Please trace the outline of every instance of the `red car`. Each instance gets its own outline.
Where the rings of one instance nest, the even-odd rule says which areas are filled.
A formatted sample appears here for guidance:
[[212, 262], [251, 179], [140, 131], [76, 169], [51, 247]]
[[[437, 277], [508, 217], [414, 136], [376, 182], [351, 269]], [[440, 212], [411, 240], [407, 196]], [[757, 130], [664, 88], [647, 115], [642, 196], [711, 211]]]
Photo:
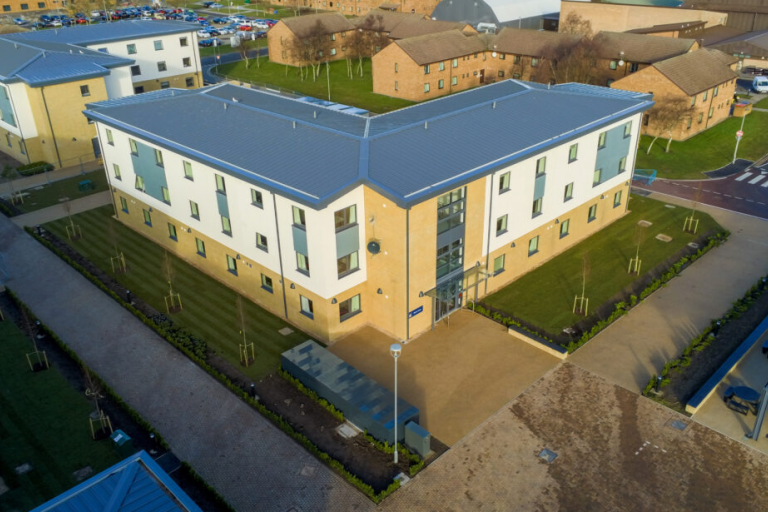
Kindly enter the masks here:
[[251, 31], [252, 29], [253, 28], [249, 25], [243, 25], [239, 27], [239, 30], [244, 31]]
[[266, 21], [265, 23], [271, 28], [272, 27], [276, 24], [275, 23], [270, 21]]
[[207, 19], [204, 17], [198, 17], [196, 21], [204, 21]]
[[89, 21], [85, 18], [78, 18], [76, 22], [78, 24], [87, 24], [88, 22]]

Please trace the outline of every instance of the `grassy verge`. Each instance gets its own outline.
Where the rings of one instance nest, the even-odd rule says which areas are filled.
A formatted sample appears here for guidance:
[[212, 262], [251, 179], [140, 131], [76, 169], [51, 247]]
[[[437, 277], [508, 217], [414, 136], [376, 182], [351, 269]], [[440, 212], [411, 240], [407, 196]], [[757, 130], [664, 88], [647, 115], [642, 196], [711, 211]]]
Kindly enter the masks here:
[[[640, 196], [632, 195], [629, 204], [630, 212], [609, 226], [525, 275], [506, 287], [483, 299], [482, 303], [512, 315], [547, 332], [555, 334], [583, 319], [572, 312], [574, 296], [581, 292], [582, 272], [582, 257], [587, 254], [590, 270], [587, 280], [586, 294], [589, 299], [590, 311], [594, 311], [641, 277], [627, 273], [630, 258], [634, 257], [636, 248], [635, 234], [638, 229], [643, 229], [644, 235], [640, 251], [643, 269], [650, 270], [674, 255], [699, 236], [682, 232], [684, 220], [691, 211], [682, 207], [667, 208], [664, 203]], [[700, 219], [698, 234], [719, 232], [723, 229], [708, 215], [699, 212], [695, 215]], [[663, 242], [654, 238], [659, 234], [665, 234], [674, 238], [669, 242]], [[652, 225], [646, 228], [636, 228], [640, 220], [650, 221]]]
[[[108, 185], [106, 176], [103, 170], [99, 170], [92, 172], [53, 182], [44, 185], [40, 188], [34, 188], [25, 190], [24, 203], [15, 205], [20, 211], [26, 213], [62, 203], [61, 198], [77, 199], [108, 190]], [[79, 191], [78, 184], [86, 180], [90, 180], [94, 188], [83, 192]]]
[[[742, 118], [730, 118], [717, 125], [685, 141], [672, 141], [670, 153], [665, 153], [666, 140], [659, 138], [653, 146], [650, 154], [645, 154], [653, 138], [646, 136], [642, 136], [638, 150], [636, 167], [640, 169], [657, 169], [659, 177], [673, 179], [707, 179], [703, 172], [717, 169], [732, 162], [735, 145], [735, 133], [741, 128]], [[738, 157], [750, 160], [757, 160], [768, 152], [768, 113], [754, 112], [745, 117], [743, 130], [745, 134], [739, 145]]]
[[[0, 323], [0, 383], [0, 475], [10, 490], [0, 495], [0, 510], [29, 510], [77, 484], [73, 472], [89, 466], [97, 473], [118, 462], [120, 458], [112, 449], [110, 441], [92, 441], [88, 424], [88, 416], [94, 409], [85, 397], [76, 392], [55, 368], [36, 373], [30, 371], [25, 355], [33, 350], [31, 341], [8, 319]], [[13, 469], [26, 463], [32, 465], [32, 470], [18, 476]]]
[[754, 104], [753, 107], [758, 108], [768, 109], [768, 97], [766, 97]]
[[[247, 368], [239, 364], [239, 345], [242, 341], [236, 306], [237, 293], [179, 258], [172, 257], [175, 276], [173, 281], [174, 291], [181, 294], [184, 310], [171, 316], [174, 322], [207, 342], [209, 348], [251, 378], [258, 379], [277, 368], [282, 352], [305, 341], [311, 337], [291, 326], [294, 332], [286, 337], [277, 332], [289, 324], [248, 300], [243, 300], [248, 340], [255, 343], [256, 361]], [[161, 271], [164, 249], [111, 218], [112, 207], [108, 206], [73, 216], [74, 222], [81, 226], [83, 239], [69, 243], [73, 248], [157, 310], [165, 311], [164, 297], [168, 294], [168, 287]], [[114, 230], [120, 250], [124, 253], [129, 271], [125, 274], [113, 274], [109, 259], [115, 254], [109, 231]], [[66, 241], [65, 220], [49, 223], [45, 227], [62, 240]]]
[[[351, 80], [347, 74], [347, 63], [343, 60], [330, 63], [328, 72], [330, 77], [330, 97], [332, 101], [365, 109], [375, 113], [384, 113], [414, 104], [409, 101], [373, 93], [371, 59], [364, 59], [364, 76], [355, 75]], [[257, 68], [255, 60], [251, 60], [250, 68], [246, 68], [244, 61], [219, 66], [218, 73], [235, 79], [270, 85], [294, 91], [321, 99], [328, 99], [328, 79], [324, 65], [321, 74], [315, 82], [310, 78], [301, 81], [298, 68], [273, 63], [264, 57]]]

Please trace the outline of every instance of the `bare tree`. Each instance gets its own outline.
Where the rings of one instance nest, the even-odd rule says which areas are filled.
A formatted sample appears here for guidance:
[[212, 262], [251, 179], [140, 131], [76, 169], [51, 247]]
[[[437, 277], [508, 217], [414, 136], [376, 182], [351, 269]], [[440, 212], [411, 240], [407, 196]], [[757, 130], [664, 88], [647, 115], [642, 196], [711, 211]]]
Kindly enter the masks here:
[[542, 59], [549, 72], [549, 78], [558, 83], [576, 82], [588, 84], [596, 83], [597, 76], [596, 60], [598, 55], [599, 45], [595, 40], [588, 36], [583, 36], [579, 38], [563, 38], [557, 43], [548, 46], [543, 50]]
[[648, 124], [654, 134], [653, 139], [649, 145], [646, 153], [649, 154], [655, 141], [665, 133], [668, 134], [668, 140], [665, 152], [669, 153], [674, 130], [679, 124], [693, 115], [695, 109], [687, 98], [679, 97], [674, 98], [660, 98], [648, 114]]
[[[240, 37], [240, 41], [238, 47], [238, 52], [241, 57], [245, 62], [246, 69], [248, 69], [250, 65], [249, 54], [250, 50], [257, 47], [257, 41], [249, 37], [244, 36]], [[259, 53], [257, 48], [256, 57], [257, 55], [257, 68], [261, 67], [258, 58]]]
[[580, 15], [575, 12], [570, 12], [558, 27], [558, 32], [568, 34], [575, 34], [585, 36], [592, 36], [592, 31], [591, 22], [582, 18]]

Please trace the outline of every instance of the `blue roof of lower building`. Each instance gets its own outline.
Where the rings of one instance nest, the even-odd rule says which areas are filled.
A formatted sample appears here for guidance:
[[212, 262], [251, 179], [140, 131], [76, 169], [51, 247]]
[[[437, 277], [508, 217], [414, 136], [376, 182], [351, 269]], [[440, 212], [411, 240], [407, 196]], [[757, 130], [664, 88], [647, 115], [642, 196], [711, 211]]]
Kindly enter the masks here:
[[178, 486], [145, 451], [141, 451], [34, 509], [32, 512], [203, 512]]
[[[653, 106], [652, 95], [568, 83], [550, 87], [513, 80], [506, 80], [381, 115], [366, 117], [266, 92], [228, 84], [223, 84], [176, 95], [153, 96], [141, 95], [129, 104], [109, 102], [90, 104], [86, 116], [255, 183], [319, 209], [359, 184], [366, 184], [404, 207], [415, 204], [581, 135], [646, 110]], [[230, 130], [211, 130], [209, 126], [230, 126]]]
[[50, 42], [79, 45], [80, 46], [157, 36], [197, 31], [199, 24], [178, 21], [158, 20], [123, 20], [115, 23], [108, 22], [90, 25], [79, 25], [54, 29], [10, 34], [4, 36], [11, 40], [31, 42], [33, 41]]

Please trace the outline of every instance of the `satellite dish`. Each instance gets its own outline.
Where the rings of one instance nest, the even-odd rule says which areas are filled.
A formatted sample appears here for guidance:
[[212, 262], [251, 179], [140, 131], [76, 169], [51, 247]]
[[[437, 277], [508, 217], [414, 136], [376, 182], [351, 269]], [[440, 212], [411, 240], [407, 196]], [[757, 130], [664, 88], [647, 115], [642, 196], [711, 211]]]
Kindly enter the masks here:
[[373, 255], [379, 254], [381, 249], [380, 244], [378, 241], [372, 240], [368, 242], [367, 246], [367, 250]]

